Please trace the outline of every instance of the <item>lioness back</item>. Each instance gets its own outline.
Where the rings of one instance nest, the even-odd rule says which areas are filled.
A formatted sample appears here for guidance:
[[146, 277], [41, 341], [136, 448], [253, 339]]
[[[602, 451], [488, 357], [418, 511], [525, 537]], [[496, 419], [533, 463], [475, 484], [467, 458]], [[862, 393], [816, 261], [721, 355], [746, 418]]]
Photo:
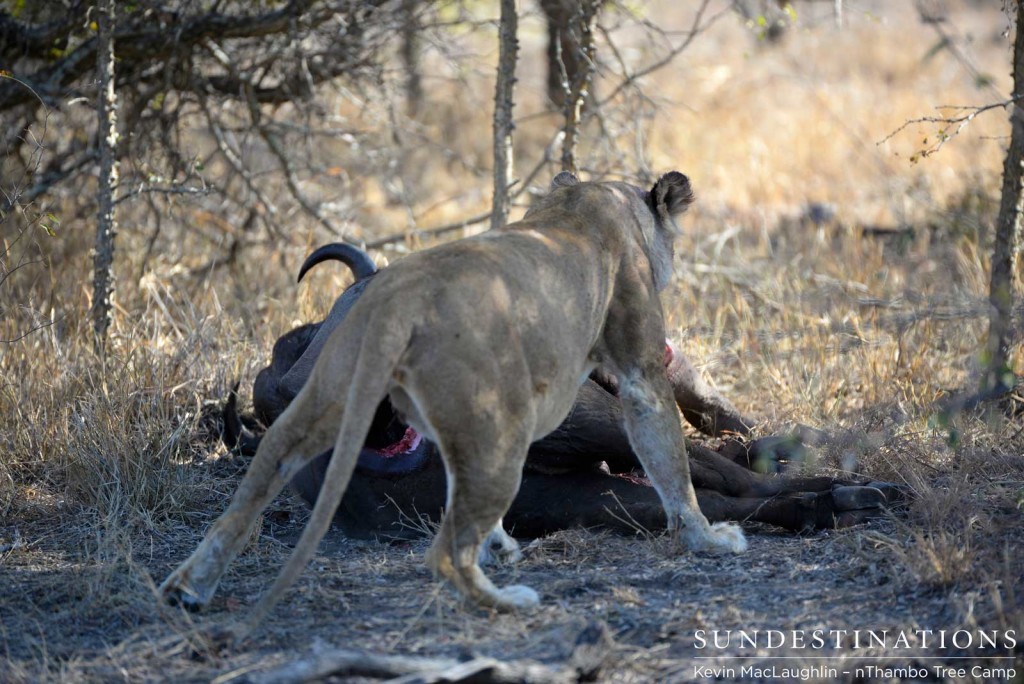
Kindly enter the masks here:
[[[414, 253], [378, 274], [349, 316], [371, 316], [373, 311], [386, 310], [412, 328], [409, 345], [396, 370], [397, 383], [435, 396], [407, 399], [414, 404], [431, 404], [437, 396], [455, 405], [486, 406], [499, 391], [513, 401], [534, 406], [538, 432], [545, 435], [556, 427], [571, 407], [576, 390], [595, 365], [589, 357], [610, 296], [603, 256], [589, 241], [572, 241], [571, 234], [584, 228], [570, 225], [565, 230], [570, 236], [550, 237], [550, 229], [534, 230], [526, 223], [513, 230], [492, 231], [473, 238]], [[408, 402], [399, 392], [392, 392], [392, 400], [399, 406]], [[414, 406], [403, 406], [403, 412], [415, 423]], [[565, 259], [566, 250], [575, 250], [574, 259]]]

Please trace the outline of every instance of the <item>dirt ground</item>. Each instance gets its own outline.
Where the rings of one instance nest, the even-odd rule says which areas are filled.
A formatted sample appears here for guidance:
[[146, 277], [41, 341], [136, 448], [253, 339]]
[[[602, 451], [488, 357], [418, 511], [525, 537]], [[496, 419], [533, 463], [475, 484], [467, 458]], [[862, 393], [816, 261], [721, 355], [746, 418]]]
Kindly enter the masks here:
[[[87, 538], [69, 545], [67, 528], [50, 523], [0, 528], [0, 586], [6, 587], [0, 607], [0, 644], [9, 668], [0, 681], [133, 681], [215, 682], [245, 681], [280, 664], [335, 647], [380, 654], [463, 659], [486, 655], [505, 661], [536, 661], [564, 673], [578, 636], [589, 624], [604, 624], [613, 639], [598, 677], [602, 681], [708, 681], [721, 680], [886, 681], [891, 671], [864, 668], [915, 668], [929, 680], [942, 680], [940, 665], [1013, 669], [1017, 676], [968, 677], [978, 681], [1019, 681], [1024, 663], [1020, 646], [996, 651], [975, 648], [912, 648], [889, 639], [886, 647], [868, 644], [867, 630], [911, 633], [923, 629], [972, 632], [1021, 628], [1000, 623], [999, 592], [977, 579], [941, 587], [915, 580], [887, 549], [886, 540], [900, 535], [899, 515], [853, 529], [798, 535], [747, 524], [750, 550], [741, 556], [714, 556], [675, 552], [668, 538], [641, 533], [631, 539], [597, 531], [568, 531], [525, 544], [524, 561], [492, 571], [497, 584], [524, 583], [540, 591], [541, 609], [527, 615], [507, 615], [465, 607], [449, 589], [433, 581], [421, 560], [427, 542], [391, 544], [350, 540], [332, 529], [304, 576], [259, 632], [239, 646], [218, 651], [203, 640], [201, 629], [240, 617], [270, 583], [302, 529], [307, 513], [297, 500], [283, 495], [267, 511], [259, 534], [226, 577], [210, 609], [199, 617], [157, 606], [152, 590], [200, 540], [199, 528], [122, 538], [120, 545], [97, 549]], [[1005, 535], [1005, 576], [1020, 580], [1018, 512], [1006, 509], [1002, 523], [989, 528]], [[231, 489], [241, 465], [224, 459], [211, 467], [217, 489]], [[800, 650], [787, 634], [804, 633], [809, 646], [815, 629], [824, 632], [824, 647]], [[862, 630], [865, 642], [854, 644], [852, 633], [835, 642], [834, 629]], [[757, 648], [740, 641], [740, 630], [757, 639]], [[1011, 659], [979, 657], [996, 652]]]

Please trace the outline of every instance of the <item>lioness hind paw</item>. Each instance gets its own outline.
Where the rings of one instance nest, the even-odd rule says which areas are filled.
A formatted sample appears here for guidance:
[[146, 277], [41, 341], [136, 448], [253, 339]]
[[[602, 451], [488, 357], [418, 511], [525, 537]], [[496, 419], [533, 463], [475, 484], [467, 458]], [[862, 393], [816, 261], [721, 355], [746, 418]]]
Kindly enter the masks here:
[[208, 601], [191, 589], [176, 574], [172, 574], [160, 587], [158, 593], [161, 600], [169, 606], [174, 607], [181, 607], [190, 612], [198, 612], [204, 608]]
[[205, 607], [205, 603], [197, 597], [190, 593], [175, 588], [171, 590], [161, 592], [161, 598], [169, 607], [181, 607], [190, 612], [199, 612]]
[[708, 532], [708, 542], [709, 550], [720, 552], [744, 553], [748, 548], [747, 541], [740, 527], [730, 523], [715, 523], [710, 526]]
[[478, 557], [478, 564], [483, 565], [511, 564], [520, 561], [523, 557], [519, 544], [499, 527], [490, 533], [481, 546]]

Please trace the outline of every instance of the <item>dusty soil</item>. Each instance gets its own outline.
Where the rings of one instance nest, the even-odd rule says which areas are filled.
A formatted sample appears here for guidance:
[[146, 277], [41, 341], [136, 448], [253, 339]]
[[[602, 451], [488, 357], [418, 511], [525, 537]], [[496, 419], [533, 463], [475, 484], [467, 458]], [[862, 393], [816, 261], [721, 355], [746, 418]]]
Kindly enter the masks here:
[[[962, 581], [941, 587], [918, 581], [887, 551], [886, 541], [900, 535], [899, 518], [880, 520], [859, 528], [800, 536], [747, 524], [750, 551], [737, 557], [676, 553], [666, 538], [642, 534], [629, 538], [593, 531], [568, 531], [526, 544], [523, 562], [491, 571], [497, 583], [526, 583], [541, 592], [542, 608], [528, 615], [505, 615], [464, 607], [449, 589], [433, 581], [421, 560], [427, 542], [397, 545], [349, 540], [332, 529], [310, 567], [260, 631], [242, 645], [218, 651], [203, 640], [201, 629], [241, 616], [273, 578], [302, 529], [307, 514], [299, 502], [284, 495], [268, 509], [258, 536], [228, 573], [210, 609], [199, 617], [156, 606], [152, 589], [198, 544], [203, 526], [139, 533], [100, 548], [90, 539], [69, 539], [69, 524], [46, 517], [21, 528], [0, 527], [0, 587], [0, 641], [9, 669], [1, 681], [240, 681], [318, 648], [343, 646], [375, 653], [464, 658], [481, 655], [508, 661], [532, 660], [560, 669], [568, 662], [578, 635], [589, 623], [604, 622], [615, 640], [599, 679], [618, 681], [766, 680], [774, 677], [849, 681], [888, 679], [863, 666], [921, 667], [928, 679], [940, 679], [938, 665], [991, 666], [1024, 670], [1020, 646], [1014, 659], [957, 659], [994, 652], [969, 648], [902, 648], [889, 637], [887, 647], [855, 648], [850, 634], [837, 644], [828, 630], [888, 630], [1018, 630], [1020, 625], [1001, 624], [1001, 613], [984, 581]], [[765, 630], [804, 631], [809, 646], [814, 629], [826, 633], [824, 648], [796, 650], [771, 644]], [[1019, 528], [1004, 527], [1006, 552], [1021, 546]], [[230, 489], [239, 471], [225, 462], [218, 485]], [[1021, 587], [1019, 558], [1006, 556], [1006, 569]], [[758, 647], [740, 643], [739, 629], [758, 637]]]

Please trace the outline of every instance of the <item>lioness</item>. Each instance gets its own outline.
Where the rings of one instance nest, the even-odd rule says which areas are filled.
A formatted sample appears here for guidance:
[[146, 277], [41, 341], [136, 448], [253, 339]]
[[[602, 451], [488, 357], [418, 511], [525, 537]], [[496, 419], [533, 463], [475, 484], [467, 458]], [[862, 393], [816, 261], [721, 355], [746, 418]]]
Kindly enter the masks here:
[[[742, 552], [747, 544], [738, 526], [722, 523], [710, 525], [698, 507], [690, 475], [678, 413], [663, 366], [665, 332], [659, 294], [671, 277], [675, 220], [694, 199], [687, 176], [673, 171], [661, 177], [649, 191], [621, 182], [585, 183], [566, 172], [555, 177], [550, 194], [529, 210], [523, 220], [501, 229], [412, 254], [377, 275], [327, 342], [302, 390], [266, 433], [234, 499], [195, 551], [159, 588], [164, 600], [197, 608], [209, 601], [221, 576], [244, 543], [258, 514], [300, 468], [334, 442], [334, 452], [312, 516], [286, 566], [250, 615], [247, 627], [255, 627], [306, 565], [329, 526], [379, 402], [386, 395], [410, 425], [439, 446], [448, 479], [447, 510], [426, 560], [431, 569], [476, 603], [510, 610], [536, 607], [539, 596], [527, 586], [495, 587], [477, 565], [482, 540], [497, 526], [515, 496], [529, 444], [552, 431], [568, 414], [580, 386], [598, 365], [617, 378], [628, 437], [661, 499], [669, 529], [691, 549]], [[348, 389], [340, 393], [338, 378], [344, 378]]]
[[[885, 483], [827, 476], [768, 477], [747, 469], [751, 466], [766, 470], [806, 458], [802, 438], [823, 443], [829, 436], [802, 426], [790, 435], [741, 440], [756, 422], [744, 416], [715, 388], [703, 380], [687, 358], [667, 339], [664, 362], [676, 402], [683, 416], [700, 431], [726, 439], [718, 453], [693, 440], [686, 443], [691, 478], [701, 511], [711, 521], [757, 521], [797, 531], [848, 526], [882, 515], [887, 504], [898, 502], [896, 490]], [[595, 374], [581, 386], [567, 419], [553, 432], [530, 446], [516, 497], [503, 520], [504, 527], [518, 537], [532, 538], [570, 527], [601, 527], [635, 534], [638, 525], [650, 530], [665, 528], [664, 512], [657, 494], [637, 469], [641, 468], [622, 425], [622, 411], [615, 384]], [[405, 424], [385, 398], [378, 408], [333, 522], [348, 535], [356, 538], [411, 539], [421, 535], [421, 527], [408, 524], [414, 518], [439, 523], [448, 487], [442, 459], [436, 447]], [[330, 243], [312, 252], [299, 269], [299, 279], [319, 262], [338, 259], [349, 267], [356, 280], [338, 296], [324, 321], [298, 326], [275, 341], [270, 363], [256, 375], [252, 397], [255, 417], [244, 418], [237, 412], [237, 394], [233, 389], [222, 413], [224, 445], [242, 455], [254, 456], [263, 431], [282, 413], [306, 381], [324, 342], [340, 324], [378, 271], [370, 255], [347, 243]], [[327, 449], [298, 472], [289, 484], [310, 506], [314, 506], [334, 449]], [[481, 562], [517, 557], [514, 542], [496, 532], [481, 548]], [[346, 385], [346, 378], [337, 378], [340, 392]]]

